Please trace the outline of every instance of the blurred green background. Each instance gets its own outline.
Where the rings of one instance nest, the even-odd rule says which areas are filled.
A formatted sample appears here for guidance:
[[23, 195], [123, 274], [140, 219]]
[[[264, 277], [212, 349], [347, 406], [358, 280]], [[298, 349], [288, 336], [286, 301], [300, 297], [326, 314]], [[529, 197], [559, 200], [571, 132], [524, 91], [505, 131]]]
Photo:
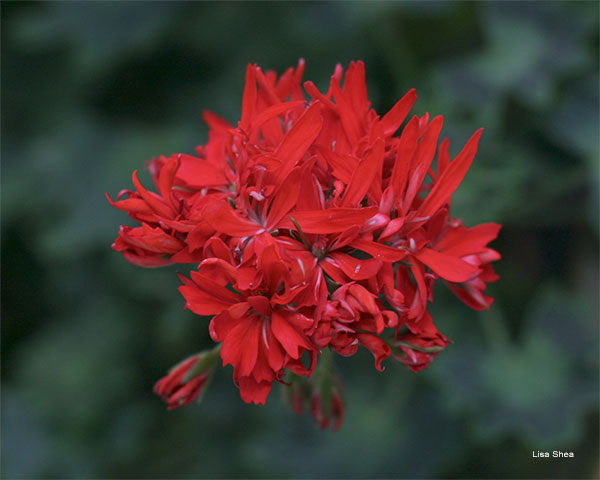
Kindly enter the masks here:
[[[366, 2], [230, 3], [94, 2], [2, 3], [2, 473], [4, 478], [489, 478], [589, 478], [598, 476], [598, 145], [598, 80], [599, 2]], [[496, 267], [502, 279], [488, 289], [497, 300], [490, 312], [476, 313], [439, 287], [432, 309], [438, 328], [454, 341], [425, 372], [414, 374], [388, 360], [386, 372], [377, 373], [368, 351], [338, 362], [346, 388], [347, 416], [340, 432], [320, 431], [307, 416], [297, 417], [286, 409], [276, 385], [265, 407], [245, 406], [231, 380], [230, 366], [218, 374], [202, 404], [169, 412], [151, 390], [154, 382], [179, 360], [209, 345], [206, 320], [184, 311], [174, 267], [147, 271], [130, 265], [109, 248], [125, 215], [109, 206], [103, 195], [131, 187], [130, 173], [158, 154], [189, 152], [208, 137], [200, 112], [209, 108], [235, 123], [239, 118], [245, 66], [249, 61], [280, 72], [306, 58], [306, 77], [325, 89], [336, 62], [364, 59], [372, 105], [384, 114], [407, 89], [415, 87], [420, 95], [413, 113], [443, 114], [453, 156], [480, 125], [486, 128], [477, 159], [455, 197], [453, 213], [468, 225], [492, 220], [505, 225], [494, 245], [504, 256]], [[576, 458], [559, 460], [532, 458], [532, 451], [573, 451]]]

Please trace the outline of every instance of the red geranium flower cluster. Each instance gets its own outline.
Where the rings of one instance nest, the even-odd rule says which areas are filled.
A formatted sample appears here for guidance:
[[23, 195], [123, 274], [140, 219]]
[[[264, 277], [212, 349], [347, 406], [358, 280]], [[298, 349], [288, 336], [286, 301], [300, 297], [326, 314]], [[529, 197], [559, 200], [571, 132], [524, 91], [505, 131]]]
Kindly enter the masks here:
[[[292, 385], [294, 407], [301, 406], [305, 395], [318, 422], [325, 427], [333, 416], [339, 426], [343, 408], [338, 381], [325, 374], [312, 376], [326, 381], [306, 382], [327, 350], [349, 357], [363, 346], [374, 355], [376, 369], [383, 370], [382, 361], [391, 356], [414, 371], [422, 370], [449, 341], [436, 328], [427, 309], [436, 280], [441, 280], [469, 307], [479, 310], [489, 307], [494, 299], [485, 295], [486, 283], [498, 279], [489, 263], [501, 257], [486, 245], [496, 237], [501, 226], [491, 223], [468, 228], [448, 213], [451, 199], [474, 159], [482, 130], [478, 130], [451, 162], [447, 138], [438, 145], [444, 117], [413, 116], [398, 133], [417, 97], [412, 89], [383, 116], [377, 114], [368, 100], [363, 62], [351, 63], [345, 75], [338, 64], [324, 94], [310, 81], [302, 83], [304, 61], [281, 76], [252, 64], [247, 67], [241, 118], [236, 127], [210, 112], [203, 113], [210, 130], [207, 144], [197, 147], [196, 155], [176, 154], [149, 162], [157, 192], [148, 191], [133, 172], [134, 190], [123, 190], [111, 204], [141, 224], [134, 228], [122, 226], [113, 248], [135, 265], [154, 267], [178, 263], [199, 264], [179, 288], [189, 309], [198, 315], [213, 316], [208, 329], [213, 340], [219, 343], [222, 362], [233, 366], [235, 382], [244, 401], [264, 404], [274, 381]], [[189, 403], [202, 389], [207, 375], [186, 388], [194, 356], [158, 383], [156, 390], [174, 406]], [[204, 361], [199, 377], [214, 366]], [[294, 387], [295, 378], [303, 381], [303, 388]], [[327, 397], [329, 404], [321, 408], [321, 399]]]

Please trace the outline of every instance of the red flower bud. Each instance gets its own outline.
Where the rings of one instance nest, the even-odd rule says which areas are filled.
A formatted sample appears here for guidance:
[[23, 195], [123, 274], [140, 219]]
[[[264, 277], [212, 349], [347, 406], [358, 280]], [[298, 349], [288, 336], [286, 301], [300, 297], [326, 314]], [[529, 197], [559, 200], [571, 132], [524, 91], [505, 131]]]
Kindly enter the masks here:
[[393, 342], [393, 357], [399, 362], [404, 364], [415, 373], [426, 368], [427, 368], [440, 351], [441, 352], [447, 345], [450, 341], [439, 332], [436, 334], [406, 334], [399, 337]]
[[199, 397], [203, 392], [208, 383], [220, 349], [220, 344], [215, 349], [192, 356], [176, 365], [166, 376], [157, 381], [154, 387], [154, 392], [160, 396], [168, 405], [169, 410], [187, 405]]

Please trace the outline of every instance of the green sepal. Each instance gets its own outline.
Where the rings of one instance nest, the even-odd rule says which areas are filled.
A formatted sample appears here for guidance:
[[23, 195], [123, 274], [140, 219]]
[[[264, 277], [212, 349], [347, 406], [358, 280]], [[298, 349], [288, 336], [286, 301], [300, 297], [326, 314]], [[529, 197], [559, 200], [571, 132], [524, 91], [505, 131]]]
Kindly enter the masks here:
[[183, 382], [185, 383], [209, 370], [212, 370], [216, 364], [220, 354], [221, 344], [217, 344], [214, 348], [200, 353], [197, 361], [190, 369], [183, 378]]

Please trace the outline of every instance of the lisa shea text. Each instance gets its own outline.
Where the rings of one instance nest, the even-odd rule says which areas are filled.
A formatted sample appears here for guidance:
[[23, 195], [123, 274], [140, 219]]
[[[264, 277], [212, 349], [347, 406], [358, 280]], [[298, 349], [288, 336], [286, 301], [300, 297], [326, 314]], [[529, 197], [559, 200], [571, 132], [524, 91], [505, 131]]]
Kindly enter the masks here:
[[544, 458], [551, 458], [549, 457], [558, 458], [574, 458], [574, 453], [572, 452], [567, 452], [556, 450], [555, 450], [550, 453], [551, 452], [535, 451], [536, 450], [532, 451], [532, 457], [537, 458], [541, 457]]

